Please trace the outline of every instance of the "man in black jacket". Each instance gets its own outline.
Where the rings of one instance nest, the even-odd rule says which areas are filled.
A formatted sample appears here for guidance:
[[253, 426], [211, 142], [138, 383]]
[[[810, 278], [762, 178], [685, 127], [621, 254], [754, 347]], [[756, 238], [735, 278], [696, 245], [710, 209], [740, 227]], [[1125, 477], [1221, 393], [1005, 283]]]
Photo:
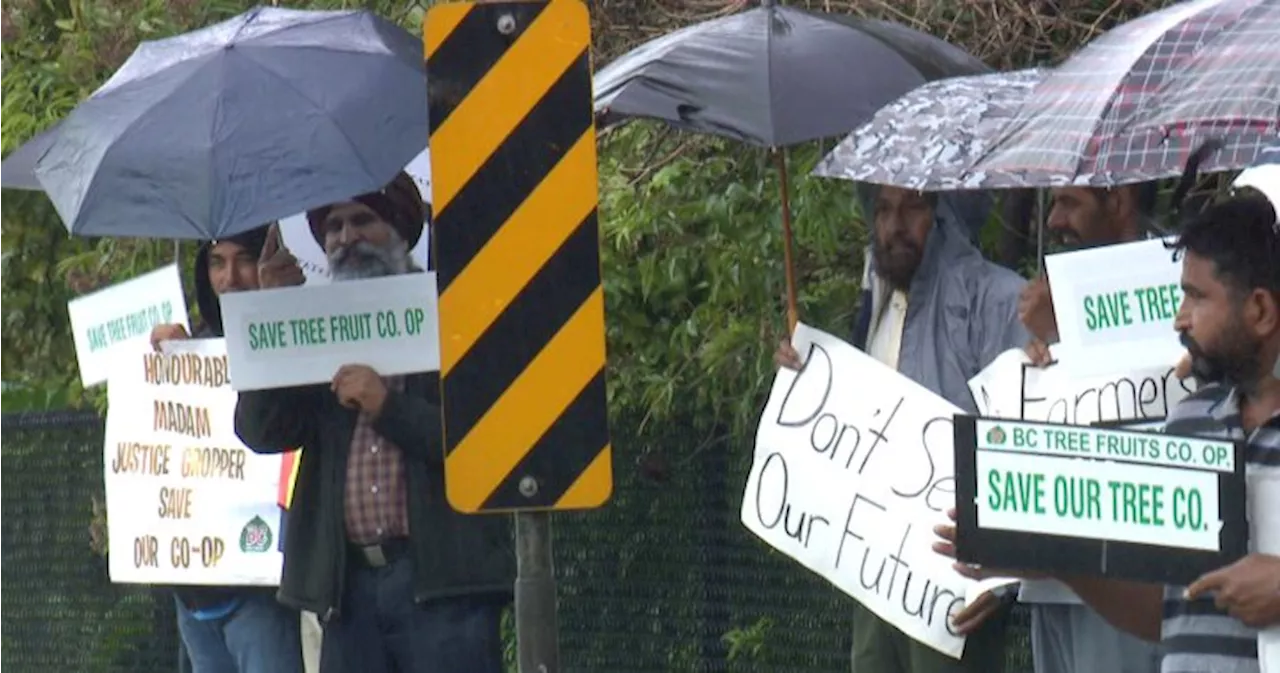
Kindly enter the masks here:
[[[276, 602], [269, 587], [247, 587], [188, 586], [174, 589], [182, 644], [190, 660], [193, 673], [303, 673], [299, 613]], [[233, 237], [203, 244], [198, 251], [194, 272], [197, 302], [203, 323], [195, 335], [203, 339], [224, 336], [218, 297], [225, 293], [256, 290], [258, 286], [257, 261], [265, 240], [266, 226]], [[185, 339], [189, 337], [181, 324], [161, 324], [152, 329], [151, 343], [158, 350], [162, 341]]]
[[[509, 529], [503, 517], [465, 516], [452, 511], [445, 498], [438, 374], [383, 377], [365, 364], [348, 364], [336, 371], [331, 384], [240, 393], [236, 414], [237, 434], [254, 450], [267, 453], [303, 446], [285, 542], [285, 564], [279, 597], [284, 604], [318, 613], [324, 623], [321, 672], [500, 673], [503, 669], [499, 625], [502, 608], [511, 600], [514, 560]], [[427, 209], [411, 177], [402, 173], [382, 190], [307, 212], [313, 235], [326, 252], [332, 278], [338, 282], [419, 271], [409, 254], [423, 232]], [[263, 288], [300, 284], [297, 262], [272, 232], [258, 263]]]

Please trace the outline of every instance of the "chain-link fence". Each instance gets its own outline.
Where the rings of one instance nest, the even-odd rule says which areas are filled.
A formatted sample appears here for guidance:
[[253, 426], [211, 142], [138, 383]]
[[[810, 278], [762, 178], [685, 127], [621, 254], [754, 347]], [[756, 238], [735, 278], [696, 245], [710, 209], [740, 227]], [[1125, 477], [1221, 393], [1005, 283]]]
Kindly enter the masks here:
[[[754, 539], [738, 522], [738, 505], [749, 462], [748, 447], [711, 446], [689, 428], [673, 426], [660, 451], [628, 445], [624, 423], [615, 423], [615, 493], [611, 504], [599, 511], [557, 515], [553, 520], [560, 601], [560, 638], [564, 671], [586, 673], [752, 671], [849, 671], [849, 599], [818, 577]], [[100, 512], [103, 467], [102, 420], [91, 413], [5, 415], [1, 423], [3, 524], [2, 664], [9, 673], [56, 671], [166, 673], [176, 670], [176, 634], [172, 604], [166, 594], [135, 586], [111, 584], [91, 528]], [[1030, 673], [1024, 614], [1016, 612], [1009, 673]]]

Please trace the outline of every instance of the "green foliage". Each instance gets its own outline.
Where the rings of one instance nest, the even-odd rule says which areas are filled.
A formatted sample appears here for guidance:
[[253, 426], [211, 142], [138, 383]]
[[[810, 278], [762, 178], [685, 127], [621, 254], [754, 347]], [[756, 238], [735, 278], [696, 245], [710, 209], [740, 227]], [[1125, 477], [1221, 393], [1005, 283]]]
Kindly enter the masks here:
[[[105, 402], [101, 388], [87, 393], [81, 389], [65, 304], [80, 294], [139, 275], [174, 260], [174, 245], [167, 241], [71, 238], [44, 194], [7, 191], [0, 218], [3, 241], [3, 259], [0, 276], [6, 306], [0, 340], [0, 378], [25, 389], [42, 391], [41, 396], [79, 406], [102, 408]], [[126, 59], [140, 41], [163, 38], [232, 17], [258, 4], [250, 0], [11, 0], [3, 4], [2, 80], [3, 98], [0, 134], [5, 155], [60, 119], [102, 83]], [[281, 3], [294, 7], [324, 9], [365, 6], [417, 33], [420, 29], [424, 6], [410, 2], [379, 0], [358, 3], [341, 0]], [[6, 393], [3, 403], [39, 407], [45, 404], [34, 398], [17, 398]], [[184, 246], [184, 270], [189, 267], [194, 247]]]
[[[640, 427], [622, 429], [643, 436], [647, 429], [691, 410], [693, 417], [728, 427], [735, 439], [748, 438], [759, 402], [758, 392], [773, 375], [772, 351], [785, 332], [785, 292], [780, 199], [776, 166], [762, 151], [715, 139], [678, 135], [651, 124], [635, 124], [605, 133], [600, 158], [600, 191], [613, 409], [642, 412]], [[847, 183], [803, 178], [820, 156], [816, 147], [802, 147], [792, 152], [792, 209], [800, 308], [804, 322], [843, 333], [855, 308], [865, 229], [854, 225], [852, 190]], [[659, 163], [645, 162], [643, 157], [675, 154]]]

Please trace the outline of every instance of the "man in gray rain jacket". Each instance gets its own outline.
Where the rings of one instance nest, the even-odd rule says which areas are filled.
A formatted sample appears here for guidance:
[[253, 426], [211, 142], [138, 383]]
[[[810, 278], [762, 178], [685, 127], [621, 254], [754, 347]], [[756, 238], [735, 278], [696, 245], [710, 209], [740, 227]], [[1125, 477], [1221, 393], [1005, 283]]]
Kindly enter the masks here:
[[[891, 187], [859, 187], [864, 213], [874, 213], [871, 253], [852, 344], [969, 413], [977, 412], [967, 382], [1005, 350], [1025, 346], [1029, 337], [1018, 317], [1018, 298], [1025, 281], [1015, 273], [984, 259], [972, 242], [990, 210], [990, 200], [981, 193], [923, 193]], [[955, 660], [913, 640], [860, 605], [854, 604], [853, 670], [857, 673], [999, 673], [1003, 668], [1007, 603], [988, 593], [966, 612], [973, 617], [952, 627], [958, 631], [971, 630], [962, 660]], [[781, 366], [799, 368], [798, 353], [784, 340], [775, 357]]]

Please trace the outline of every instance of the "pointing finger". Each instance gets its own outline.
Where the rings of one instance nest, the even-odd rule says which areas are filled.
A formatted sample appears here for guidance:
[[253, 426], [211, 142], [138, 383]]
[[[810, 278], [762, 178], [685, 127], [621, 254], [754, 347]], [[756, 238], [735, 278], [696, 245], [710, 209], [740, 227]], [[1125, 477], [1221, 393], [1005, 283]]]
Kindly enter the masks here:
[[1222, 588], [1226, 581], [1227, 575], [1227, 568], [1222, 568], [1217, 570], [1207, 573], [1188, 586], [1185, 593], [1186, 597], [1190, 599], [1196, 599], [1211, 591], [1216, 591]]
[[279, 228], [279, 221], [271, 223], [267, 233], [266, 239], [260, 254], [260, 261], [268, 260], [274, 257], [283, 245]]

